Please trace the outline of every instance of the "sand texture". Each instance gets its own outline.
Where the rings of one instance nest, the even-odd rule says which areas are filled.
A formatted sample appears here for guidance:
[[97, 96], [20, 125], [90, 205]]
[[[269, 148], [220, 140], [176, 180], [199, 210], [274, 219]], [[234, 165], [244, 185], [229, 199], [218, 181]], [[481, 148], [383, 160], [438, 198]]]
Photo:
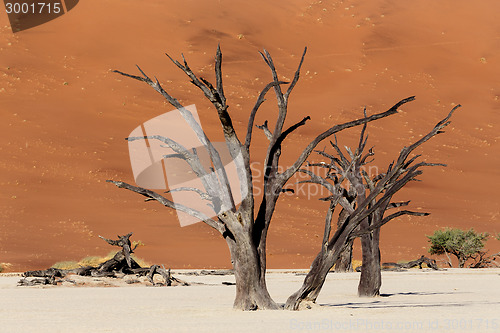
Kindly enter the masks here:
[[[16, 287], [17, 277], [0, 277], [0, 332], [28, 332], [37, 330], [55, 332], [270, 332], [453, 332], [500, 332], [500, 289], [496, 287], [500, 281], [500, 269], [480, 269], [476, 270], [452, 269], [445, 271], [431, 271], [426, 269], [404, 272], [383, 272], [382, 298], [357, 298], [356, 293], [359, 273], [338, 273], [329, 275], [316, 306], [309, 310], [297, 311], [267, 311], [245, 312], [232, 310], [234, 287], [221, 284], [234, 281], [234, 276], [195, 276], [176, 274], [179, 278], [199, 285], [170, 287], [151, 287], [132, 285], [125, 287]], [[274, 299], [281, 303], [300, 286], [304, 276], [273, 270], [268, 275], [269, 290]]]

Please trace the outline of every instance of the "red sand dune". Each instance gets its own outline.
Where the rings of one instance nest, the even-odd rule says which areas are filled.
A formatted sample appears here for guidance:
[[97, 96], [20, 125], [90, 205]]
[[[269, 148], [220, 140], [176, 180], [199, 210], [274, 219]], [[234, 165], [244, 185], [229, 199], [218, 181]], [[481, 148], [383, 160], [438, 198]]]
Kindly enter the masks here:
[[[370, 140], [377, 154], [376, 164], [383, 168], [404, 147], [432, 128], [455, 104], [462, 103], [447, 131], [418, 149], [427, 161], [448, 163], [448, 168], [428, 168], [419, 183], [410, 184], [398, 198], [412, 201], [411, 207], [432, 213], [427, 217], [403, 217], [382, 228], [382, 261], [412, 259], [426, 252], [428, 244], [425, 235], [446, 226], [497, 232], [500, 213], [498, 190], [500, 183], [499, 131], [500, 119], [500, 23], [498, 19], [499, 1], [325, 1], [291, 1], [276, 3], [262, 0], [246, 1], [159, 1], [82, 1], [71, 12], [44, 25], [15, 34], [11, 33], [6, 14], [0, 15], [0, 186], [0, 262], [12, 263], [11, 270], [44, 268], [58, 261], [108, 253], [110, 249], [97, 235], [111, 236], [131, 232], [146, 244], [137, 254], [151, 262], [163, 263], [168, 267], [230, 267], [227, 246], [218, 234], [202, 223], [180, 229], [175, 213], [153, 202], [144, 203], [142, 197], [104, 182], [108, 178], [133, 182], [125, 136], [140, 123], [173, 109], [147, 85], [110, 73], [110, 68], [135, 73], [137, 63], [149, 74], [157, 76], [169, 91], [187, 105], [196, 103], [204, 129], [214, 141], [222, 139], [213, 109], [163, 53], [167, 52], [177, 59], [183, 51], [194, 71], [212, 79], [213, 57], [218, 42], [224, 53], [225, 90], [237, 131], [244, 132], [249, 112], [260, 89], [272, 78], [258, 51], [266, 48], [272, 55], [281, 75], [291, 78], [304, 46], [309, 47], [301, 79], [291, 99], [288, 125], [310, 115], [312, 120], [288, 139], [281, 164], [290, 164], [313, 136], [336, 123], [359, 117], [365, 105], [369, 113], [383, 111], [401, 99], [416, 94], [417, 100], [403, 107], [402, 113], [368, 125]], [[270, 268], [307, 268], [318, 251], [326, 204], [306, 197], [282, 196], [273, 220], [268, 241], [268, 255]], [[274, 119], [277, 110], [271, 94], [258, 115], [257, 123]], [[252, 159], [261, 161], [266, 143], [264, 135], [256, 131]], [[341, 144], [354, 144], [359, 128], [339, 135]], [[490, 240], [487, 247], [498, 251], [500, 241]]]

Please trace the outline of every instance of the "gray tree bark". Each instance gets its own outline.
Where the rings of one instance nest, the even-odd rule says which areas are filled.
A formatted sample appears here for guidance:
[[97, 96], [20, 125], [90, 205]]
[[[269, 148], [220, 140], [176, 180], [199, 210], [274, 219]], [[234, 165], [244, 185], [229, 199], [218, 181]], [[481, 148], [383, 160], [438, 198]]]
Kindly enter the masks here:
[[380, 258], [379, 240], [380, 228], [378, 228], [360, 237], [361, 238], [362, 252], [362, 261], [360, 281], [358, 287], [358, 295], [361, 297], [374, 297], [380, 295], [380, 288], [382, 284]]
[[335, 272], [339, 273], [346, 272], [353, 272], [352, 263], [353, 241], [354, 240], [350, 240], [346, 245], [344, 249], [339, 256], [339, 259], [336, 261], [334, 266]]

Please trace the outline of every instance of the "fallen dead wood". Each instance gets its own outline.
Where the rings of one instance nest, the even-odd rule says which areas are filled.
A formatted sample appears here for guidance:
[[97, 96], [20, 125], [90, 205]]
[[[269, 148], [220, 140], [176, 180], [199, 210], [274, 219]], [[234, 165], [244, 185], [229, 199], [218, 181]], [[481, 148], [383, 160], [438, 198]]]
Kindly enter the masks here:
[[426, 264], [428, 268], [431, 268], [435, 270], [438, 270], [438, 268], [435, 260], [433, 259], [428, 258], [422, 255], [419, 259], [400, 264], [398, 263], [391, 262], [387, 262], [382, 264], [382, 269], [384, 270], [399, 271], [404, 271], [405, 269], [409, 269], [418, 266], [420, 270], [421, 269], [423, 264]]
[[39, 278], [29, 279], [23, 278], [18, 281], [18, 286], [26, 286], [45, 285], [57, 285], [57, 282], [54, 277], [42, 277], [44, 278]]
[[[114, 246], [118, 246], [123, 249], [116, 253], [113, 258], [106, 261], [95, 267], [89, 266], [66, 270], [54, 268], [50, 268], [46, 270], [42, 270], [28, 271], [23, 273], [23, 278], [17, 283], [21, 286], [48, 285], [50, 284], [55, 285], [68, 275], [72, 274], [80, 276], [101, 277], [122, 278], [127, 275], [146, 276], [149, 282], [154, 286], [190, 285], [189, 284], [176, 278], [171, 275], [170, 269], [166, 270], [165, 268], [158, 265], [153, 265], [150, 267], [142, 267], [133, 259], [131, 255], [137, 247], [137, 244], [132, 250], [130, 239], [132, 233], [122, 236], [118, 236], [118, 240], [113, 240], [98, 236], [109, 244]], [[163, 278], [164, 282], [155, 282], [154, 275], [159, 275]], [[37, 277], [34, 279], [26, 279], [29, 277]]]
[[199, 276], [212, 275], [217, 276], [234, 275], [234, 271], [232, 270], [200, 270], [202, 271], [179, 272], [176, 274], [189, 275]]

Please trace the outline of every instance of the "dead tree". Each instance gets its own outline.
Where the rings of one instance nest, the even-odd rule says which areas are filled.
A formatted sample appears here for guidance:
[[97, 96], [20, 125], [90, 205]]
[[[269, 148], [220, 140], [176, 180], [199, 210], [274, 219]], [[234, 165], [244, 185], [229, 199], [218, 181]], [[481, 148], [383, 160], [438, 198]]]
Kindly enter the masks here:
[[[326, 169], [326, 176], [322, 177], [307, 169], [299, 170], [311, 177], [306, 182], [317, 184], [326, 188], [332, 195], [321, 200], [329, 201], [330, 205], [326, 215], [324, 233], [321, 250], [313, 262], [301, 288], [287, 299], [285, 308], [295, 310], [299, 309], [302, 302], [315, 302], [328, 273], [344, 249], [349, 245], [351, 240], [357, 237], [365, 237], [365, 243], [369, 243], [370, 251], [364, 253], [358, 292], [361, 296], [378, 295], [381, 283], [380, 262], [378, 243], [378, 235], [380, 227], [397, 217], [404, 215], [424, 216], [429, 214], [404, 210], [399, 210], [391, 214], [385, 214], [389, 210], [407, 206], [410, 202], [391, 202], [393, 196], [409, 182], [413, 180], [423, 172], [421, 168], [427, 166], [446, 166], [439, 163], [415, 162], [420, 155], [409, 156], [413, 151], [422, 144], [439, 133], [443, 133], [442, 129], [450, 123], [449, 119], [459, 106], [457, 106], [426, 135], [411, 145], [402, 149], [397, 160], [389, 165], [386, 172], [372, 177], [362, 168], [374, 153], [372, 149], [364, 153], [367, 140], [365, 135], [366, 123], [363, 127], [358, 147], [354, 152], [346, 147], [347, 155], [342, 152], [337, 143], [331, 142], [337, 156], [322, 151], [317, 152], [328, 159], [329, 163], [316, 163], [307, 165]], [[338, 215], [338, 227], [334, 235], [330, 238], [332, 218], [334, 211], [339, 205], [341, 209]]]
[[[238, 176], [246, 194], [238, 208], [235, 204], [219, 154], [191, 113], [176, 99], [166, 91], [157, 79], [153, 80], [138, 67], [141, 76], [127, 74], [119, 71], [114, 72], [148, 84], [178, 110], [194, 132], [206, 150], [215, 169], [212, 173], [203, 166], [196, 150], [189, 150], [170, 138], [158, 135], [142, 137], [127, 138], [127, 140], [137, 140], [141, 139], [158, 140], [175, 152], [174, 157], [185, 161], [196, 175], [202, 180], [204, 189], [196, 189], [196, 193], [208, 201], [213, 210], [213, 218], [195, 209], [172, 201], [152, 190], [131, 185], [121, 181], [107, 180], [117, 186], [138, 193], [163, 205], [186, 213], [204, 222], [219, 232], [227, 242], [235, 274], [236, 284], [236, 295], [233, 308], [245, 310], [266, 309], [279, 309], [278, 305], [273, 301], [268, 292], [265, 279], [266, 263], [266, 243], [268, 230], [277, 200], [287, 182], [298, 170], [317, 145], [326, 138], [342, 130], [395, 114], [399, 106], [413, 99], [413, 97], [402, 100], [387, 111], [334, 126], [315, 137], [304, 149], [296, 161], [282, 172], [278, 168], [282, 145], [286, 137], [309, 120], [309, 116], [290, 126], [285, 128], [289, 97], [299, 79], [301, 67], [306, 53], [305, 48], [291, 83], [280, 80], [271, 56], [265, 49], [261, 55], [266, 65], [270, 68], [272, 79], [262, 90], [250, 114], [246, 133], [243, 142], [234, 129], [223, 87], [222, 54], [218, 46], [215, 58], [215, 85], [194, 73], [184, 58], [182, 63], [167, 56], [178, 67], [215, 107], [231, 157], [236, 161], [241, 153], [242, 159], [237, 166]], [[255, 202], [250, 164], [250, 147], [256, 114], [270, 89], [273, 89], [277, 99], [278, 115], [273, 129], [268, 128], [267, 121], [261, 126], [269, 141], [264, 164], [263, 196], [259, 204]], [[289, 84], [288, 88], [283, 91], [282, 86]]]
[[91, 266], [81, 267], [74, 269], [58, 269], [52, 267], [46, 270], [42, 270], [28, 271], [23, 273], [23, 277], [40, 277], [45, 279], [35, 279], [31, 280], [23, 279], [19, 280], [20, 285], [28, 286], [38, 284], [51, 284], [56, 285], [58, 281], [56, 278], [63, 278], [70, 274], [74, 274], [82, 276], [105, 277], [119, 277], [129, 274], [135, 274], [141, 276], [146, 276], [153, 285], [157, 285], [153, 279], [155, 274], [161, 275], [164, 279], [164, 285], [169, 286], [174, 282], [185, 285], [187, 284], [170, 275], [170, 268], [168, 271], [158, 265], [153, 265], [150, 267], [142, 267], [133, 259], [131, 255], [137, 247], [138, 243], [131, 249], [130, 237], [132, 232], [122, 236], [118, 235], [118, 240], [113, 240], [98, 236], [111, 245], [121, 247], [121, 251], [119, 251], [110, 259], [100, 264], [96, 267]]
[[99, 236], [102, 239], [112, 246], [117, 246], [122, 248], [122, 250], [116, 253], [113, 258], [100, 265], [98, 269], [101, 272], [105, 272], [118, 271], [123, 272], [123, 270], [131, 270], [136, 269], [142, 267], [130, 256], [137, 247], [138, 245], [137, 243], [133, 250], [131, 247], [130, 237], [133, 233], [129, 233], [129, 234], [122, 236], [117, 235], [118, 239], [116, 240], [112, 240]]
[[24, 278], [23, 278], [18, 281], [18, 286], [29, 286], [48, 285], [57, 285], [57, 282], [54, 276], [50, 277], [47, 277], [30, 279]]

